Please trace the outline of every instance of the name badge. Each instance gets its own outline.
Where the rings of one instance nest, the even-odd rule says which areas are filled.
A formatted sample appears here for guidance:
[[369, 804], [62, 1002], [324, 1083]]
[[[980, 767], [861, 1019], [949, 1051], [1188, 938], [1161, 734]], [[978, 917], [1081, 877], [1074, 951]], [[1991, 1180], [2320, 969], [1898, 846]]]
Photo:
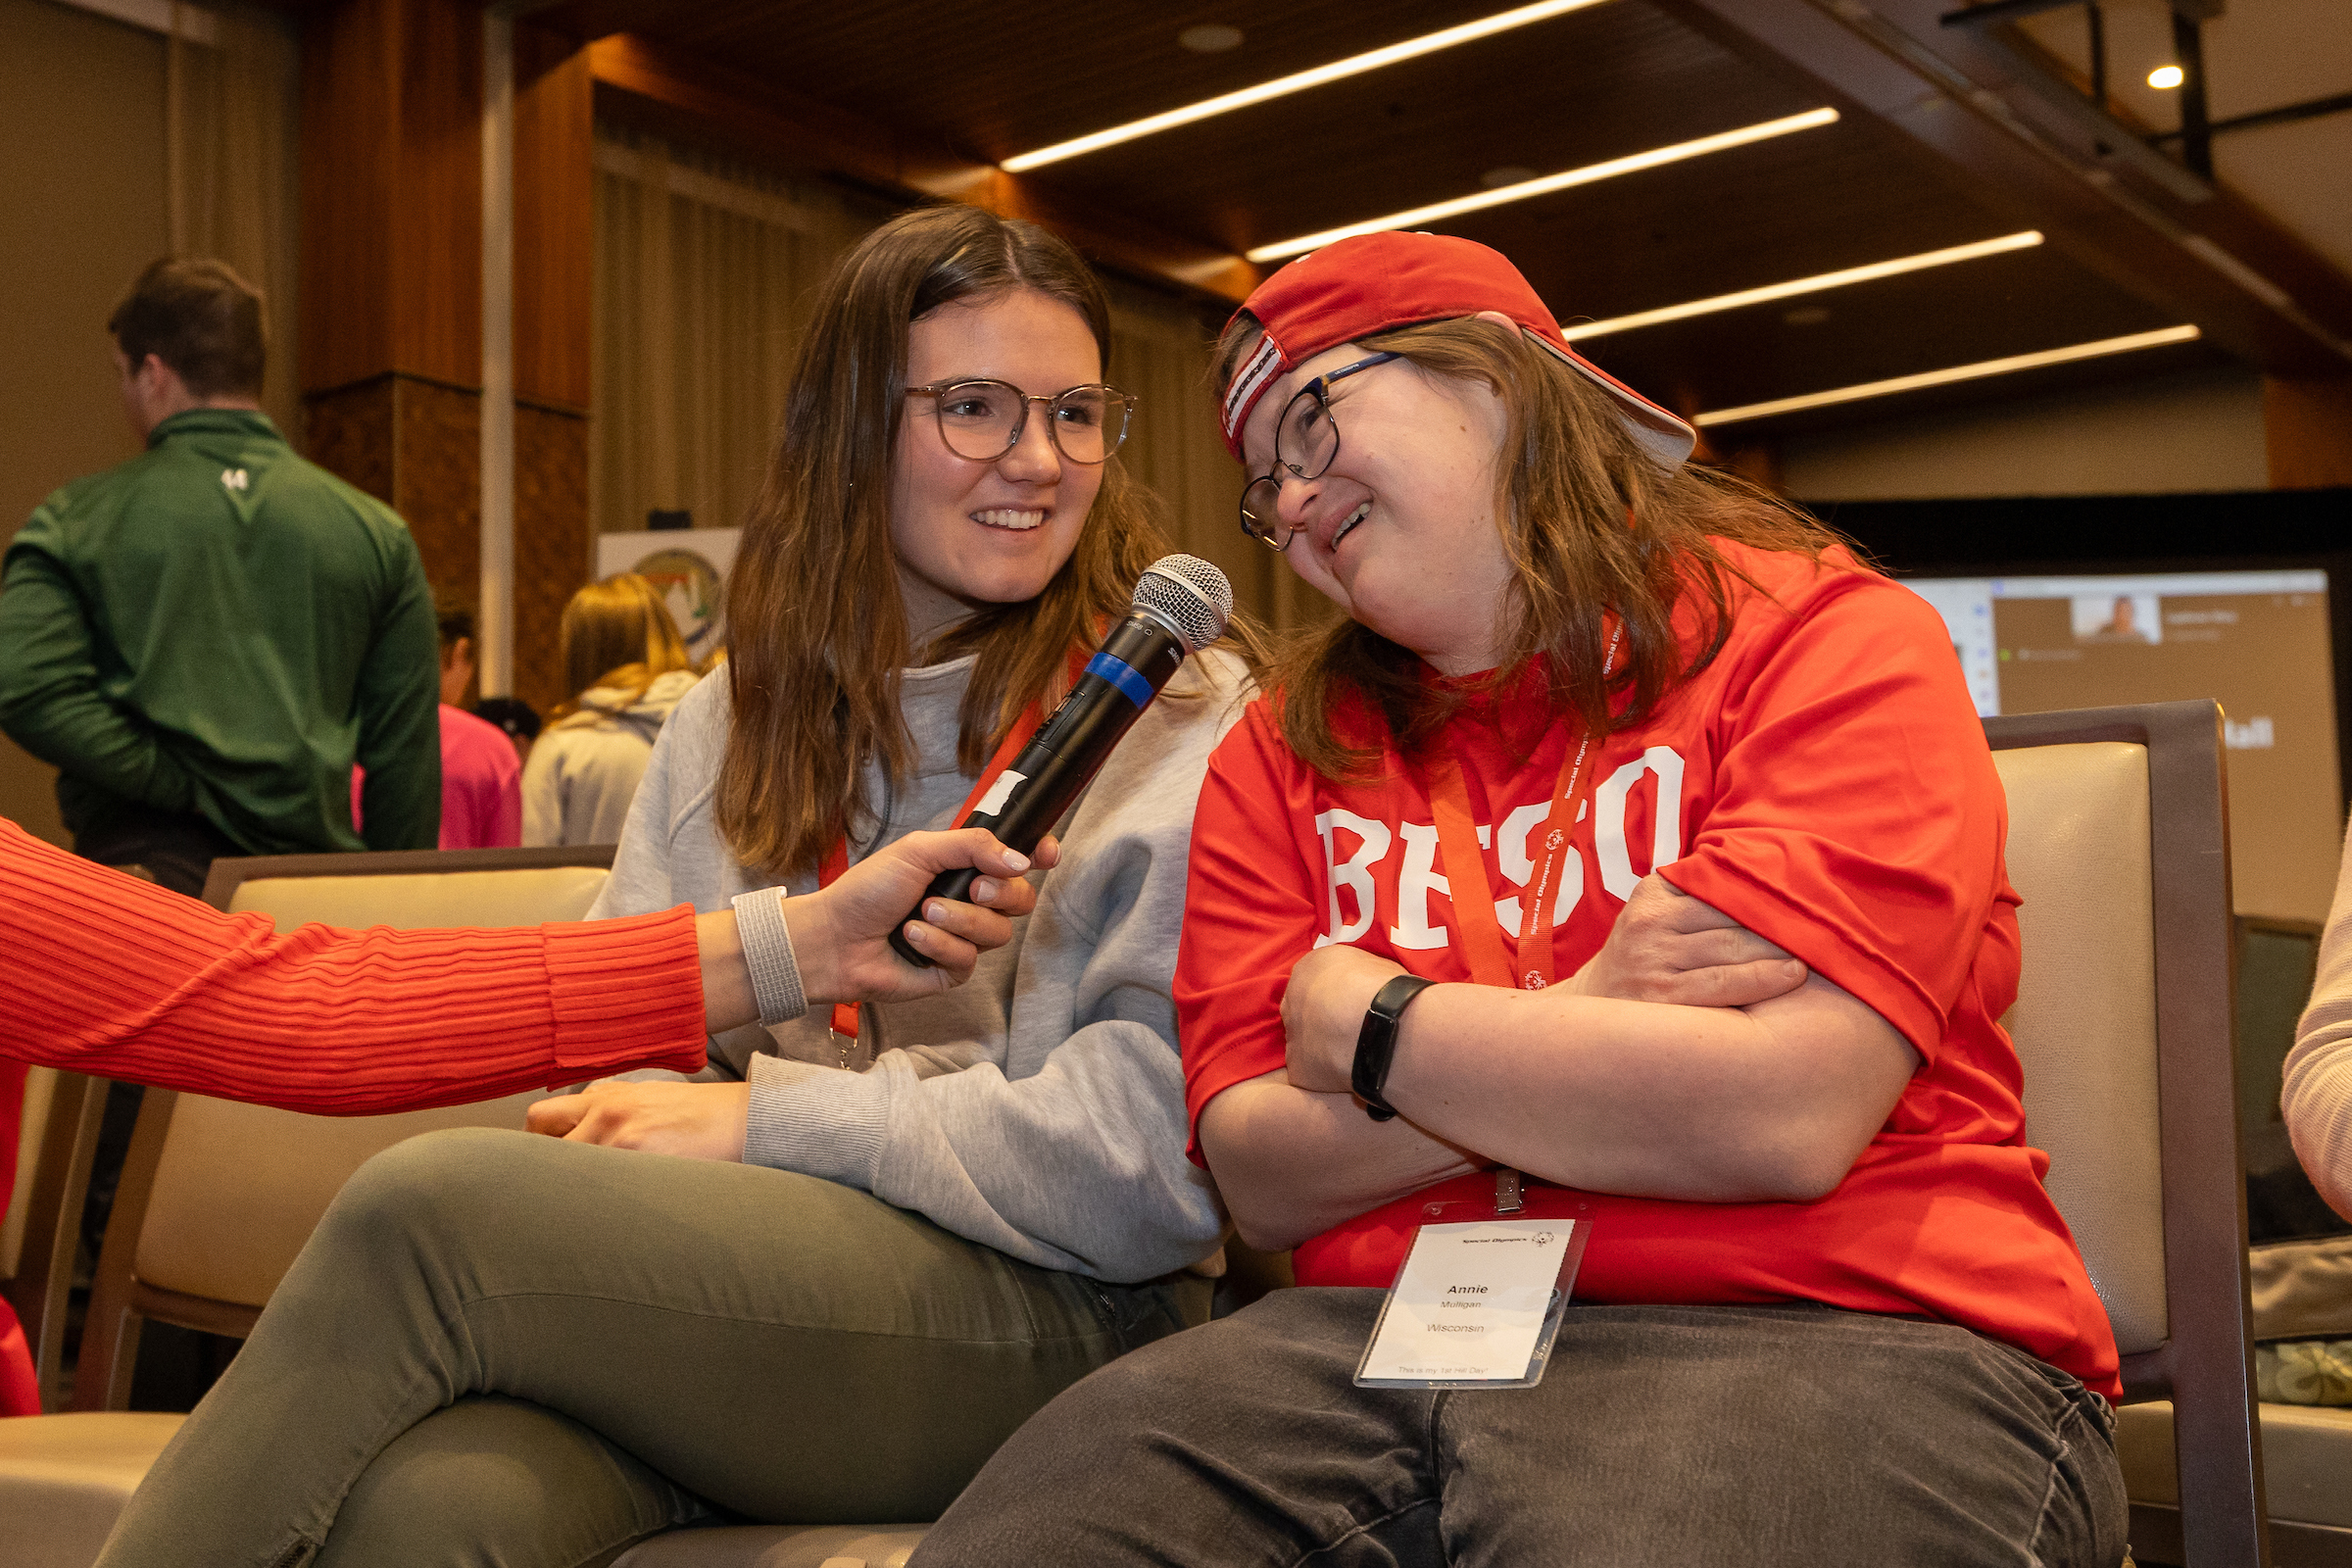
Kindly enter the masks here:
[[1541, 1381], [1586, 1244], [1590, 1223], [1556, 1218], [1424, 1224], [1417, 1231], [1353, 1380], [1363, 1387], [1514, 1388], [1535, 1386]]

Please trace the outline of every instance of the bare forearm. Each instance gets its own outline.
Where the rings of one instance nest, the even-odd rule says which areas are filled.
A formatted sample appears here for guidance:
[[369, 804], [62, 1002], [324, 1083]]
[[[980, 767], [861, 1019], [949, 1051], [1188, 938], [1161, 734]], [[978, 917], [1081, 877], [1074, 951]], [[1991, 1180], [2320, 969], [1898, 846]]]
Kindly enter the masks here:
[[1350, 1096], [1318, 1094], [1297, 1089], [1279, 1071], [1226, 1090], [1204, 1108], [1199, 1131], [1212, 1171], [1245, 1242], [1260, 1250], [1280, 1250], [1401, 1196], [1490, 1163], [1431, 1136], [1402, 1118], [1376, 1124]]
[[1406, 1012], [1386, 1093], [1400, 1112], [1440, 1139], [1474, 1140], [1484, 1153], [1548, 1180], [1594, 1191], [1703, 1201], [1808, 1200], [1832, 1191], [1883, 1123], [1918, 1059], [1902, 1037], [1846, 994], [1815, 978], [1790, 996], [1745, 1009], [1694, 1007], [1463, 985], [1435, 987]]
[[708, 1029], [714, 1034], [758, 1019], [759, 1011], [733, 910], [695, 916], [695, 928]]

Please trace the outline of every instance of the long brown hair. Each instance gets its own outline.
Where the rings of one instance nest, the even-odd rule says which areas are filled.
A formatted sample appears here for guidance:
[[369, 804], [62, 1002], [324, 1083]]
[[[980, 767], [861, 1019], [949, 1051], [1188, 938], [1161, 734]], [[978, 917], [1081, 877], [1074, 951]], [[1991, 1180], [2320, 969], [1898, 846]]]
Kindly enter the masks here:
[[[1689, 463], [1669, 472], [1634, 441], [1606, 394], [1513, 328], [1474, 317], [1424, 323], [1363, 340], [1366, 351], [1395, 351], [1431, 375], [1490, 386], [1503, 403], [1508, 420], [1497, 469], [1497, 509], [1512, 578], [1494, 688], [1517, 682], [1532, 662], [1543, 660], [1553, 712], [1574, 714], [1595, 735], [1643, 724], [1672, 690], [1709, 665], [1731, 635], [1734, 582], [1755, 587], [1711, 542], [1714, 537], [1818, 559], [1822, 549], [1844, 542], [1833, 531], [1734, 475]], [[1419, 657], [1358, 622], [1345, 617], [1285, 640], [1266, 670], [1285, 741], [1306, 762], [1331, 779], [1361, 776], [1376, 760], [1377, 750], [1344, 742], [1332, 726], [1335, 706], [1349, 695], [1367, 701], [1408, 754], [1430, 739], [1462, 700], [1431, 685]], [[1216, 356], [1222, 387], [1262, 334], [1246, 317], [1228, 327]], [[1695, 645], [1686, 660], [1672, 622], [1679, 604], [1694, 591], [1705, 599]], [[1610, 614], [1623, 624], [1623, 658], [1603, 676]]]
[[[797, 356], [775, 453], [745, 528], [727, 588], [732, 719], [716, 790], [717, 826], [741, 863], [781, 876], [811, 869], [835, 841], [879, 819], [862, 791], [862, 768], [878, 760], [894, 786], [905, 782], [914, 757], [899, 707], [901, 671], [918, 653], [911, 646], [890, 533], [892, 461], [904, 412], [910, 324], [942, 306], [1015, 289], [1032, 289], [1073, 307], [1089, 323], [1108, 375], [1110, 308], [1102, 285], [1070, 246], [1033, 224], [956, 205], [906, 213], [865, 237], [827, 275]], [[919, 651], [928, 662], [978, 653], [959, 716], [958, 766], [975, 774], [1029, 702], [1054, 703], [1068, 688], [1067, 654], [1127, 609], [1137, 577], [1168, 548], [1149, 495], [1112, 456], [1071, 557], [1034, 600], [980, 609]]]
[[633, 702], [662, 674], [692, 667], [693, 662], [668, 610], [652, 581], [636, 573], [619, 573], [580, 589], [566, 605], [560, 622], [560, 653], [571, 697], [549, 715], [559, 719], [578, 710], [582, 693], [599, 686], [628, 691]]

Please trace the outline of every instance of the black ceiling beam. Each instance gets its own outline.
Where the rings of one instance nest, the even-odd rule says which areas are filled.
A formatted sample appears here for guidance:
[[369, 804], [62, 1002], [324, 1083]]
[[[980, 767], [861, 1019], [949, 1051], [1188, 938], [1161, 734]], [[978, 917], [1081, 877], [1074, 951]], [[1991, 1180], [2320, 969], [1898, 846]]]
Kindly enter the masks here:
[[[2219, 135], [2265, 125], [2293, 122], [2352, 110], [2352, 93], [2345, 93], [2213, 122], [2207, 126], [2209, 135]], [[2180, 138], [2181, 132], [2177, 130], [2152, 134], [2147, 138], [2152, 145]]]
[[1945, 14], [1938, 19], [1939, 24], [1946, 27], [1986, 25], [1998, 22], [2018, 20], [2082, 3], [2085, 0], [1988, 0], [1984, 3]]
[[1652, 0], [1653, 4], [1744, 57], [1790, 74], [1848, 113], [1879, 123], [1936, 163], [1989, 210], [2045, 232], [2056, 250], [2202, 331], [2211, 343], [2277, 376], [2339, 374], [2352, 363], [2352, 277], [2250, 206], [2167, 160], [2130, 157], [2143, 131], [2095, 113], [2073, 86], [2051, 93], [2051, 77], [2000, 42], [1997, 31], [1938, 26], [1949, 0], [1871, 0], [1870, 6], [1826, 6], [1811, 0]]

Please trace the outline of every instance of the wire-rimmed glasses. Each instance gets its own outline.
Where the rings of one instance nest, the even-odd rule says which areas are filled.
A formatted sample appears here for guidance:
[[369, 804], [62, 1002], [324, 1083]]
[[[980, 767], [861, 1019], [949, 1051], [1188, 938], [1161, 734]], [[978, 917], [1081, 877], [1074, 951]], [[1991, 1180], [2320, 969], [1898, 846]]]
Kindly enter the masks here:
[[1247, 486], [1240, 502], [1240, 522], [1245, 533], [1278, 553], [1286, 550], [1297, 529], [1280, 521], [1277, 513], [1285, 472], [1301, 480], [1314, 480], [1327, 471], [1339, 451], [1339, 433], [1328, 403], [1328, 389], [1334, 383], [1371, 368], [1403, 357], [1394, 352], [1381, 352], [1349, 364], [1308, 382], [1287, 403], [1275, 427], [1275, 467]]
[[906, 393], [931, 396], [942, 440], [956, 456], [978, 462], [997, 462], [1015, 448], [1023, 432], [1029, 404], [1047, 405], [1049, 436], [1064, 460], [1087, 466], [1102, 464], [1123, 443], [1136, 398], [1105, 384], [1083, 384], [1051, 396], [1026, 394], [1009, 383], [993, 379], [970, 379], [956, 382], [907, 386]]

